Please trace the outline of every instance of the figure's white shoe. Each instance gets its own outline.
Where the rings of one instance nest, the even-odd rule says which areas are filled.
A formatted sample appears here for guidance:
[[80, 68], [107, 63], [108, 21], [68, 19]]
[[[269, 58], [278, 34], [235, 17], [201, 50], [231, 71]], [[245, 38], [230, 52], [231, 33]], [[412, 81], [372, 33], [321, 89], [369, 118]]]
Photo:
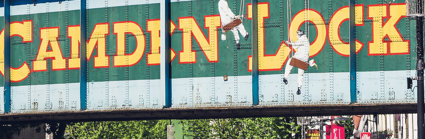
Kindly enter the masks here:
[[226, 35], [227, 34], [223, 33], [221, 35], [221, 40], [224, 40], [222, 41], [226, 40]]

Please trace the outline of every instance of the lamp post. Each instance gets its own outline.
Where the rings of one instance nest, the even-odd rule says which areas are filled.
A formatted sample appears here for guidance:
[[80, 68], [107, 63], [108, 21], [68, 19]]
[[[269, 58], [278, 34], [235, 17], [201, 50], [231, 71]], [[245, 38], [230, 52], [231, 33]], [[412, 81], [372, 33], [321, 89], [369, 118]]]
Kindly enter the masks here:
[[420, 14], [416, 17], [416, 25], [417, 31], [416, 29], [417, 45], [417, 63], [416, 67], [417, 73], [417, 83], [418, 87], [417, 100], [417, 115], [418, 121], [417, 119], [418, 131], [418, 137], [419, 139], [423, 139], [424, 137], [424, 108], [424, 62], [423, 41], [423, 0], [418, 0], [416, 5], [417, 7], [416, 12]]

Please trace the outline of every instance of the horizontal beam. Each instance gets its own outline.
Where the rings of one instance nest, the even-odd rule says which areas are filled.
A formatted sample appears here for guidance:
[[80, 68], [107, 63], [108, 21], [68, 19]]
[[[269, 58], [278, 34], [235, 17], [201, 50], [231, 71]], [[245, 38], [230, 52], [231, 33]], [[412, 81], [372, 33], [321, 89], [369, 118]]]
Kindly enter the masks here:
[[333, 105], [319, 106], [315, 105], [301, 106], [255, 106], [231, 107], [233, 108], [225, 107], [203, 108], [178, 108], [156, 109], [123, 110], [88, 111], [64, 112], [29, 113], [12, 114], [0, 115], [0, 123], [38, 122], [62, 122], [95, 121], [114, 121], [137, 120], [168, 119], [194, 119], [217, 118], [233, 118], [256, 117], [270, 117], [293, 116], [310, 116], [335, 115], [384, 114], [407, 113], [416, 113], [416, 103], [410, 103], [408, 104], [385, 104], [363, 105]]

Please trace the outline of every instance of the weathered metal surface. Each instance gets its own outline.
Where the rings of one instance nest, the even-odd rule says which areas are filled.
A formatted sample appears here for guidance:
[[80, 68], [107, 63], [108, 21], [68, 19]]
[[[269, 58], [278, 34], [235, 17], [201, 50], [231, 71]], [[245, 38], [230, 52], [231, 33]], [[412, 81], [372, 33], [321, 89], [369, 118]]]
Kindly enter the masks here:
[[[165, 112], [170, 114], [158, 115], [162, 118], [173, 118], [172, 113], [176, 113], [208, 109], [209, 117], [220, 117], [221, 112], [237, 111], [233, 116], [270, 116], [261, 109], [273, 109], [270, 113], [276, 113], [280, 115], [298, 115], [290, 112], [298, 112], [307, 115], [322, 114], [312, 110], [324, 106], [323, 110], [344, 114], [361, 112], [353, 109], [366, 107], [374, 113], [410, 112], [410, 104], [416, 102], [415, 89], [406, 89], [406, 78], [414, 76], [416, 39], [412, 37], [416, 30], [414, 19], [405, 16], [406, 7], [403, 0], [388, 1], [374, 0], [356, 0], [351, 12], [355, 19], [350, 28], [350, 16], [349, 1], [340, 1], [258, 0], [258, 20], [254, 22], [252, 12], [253, 8], [250, 1], [242, 0], [200, 0], [171, 0], [170, 9], [170, 72], [171, 88], [167, 96], [161, 91], [160, 68], [161, 62], [160, 49], [160, 0], [87, 0], [86, 18], [87, 28], [80, 28], [80, 0], [57, 1], [51, 0], [28, 1], [18, 0], [11, 3], [11, 81], [11, 114], [5, 114], [2, 118], [37, 115], [42, 117], [69, 114], [86, 114], [81, 109], [115, 118], [121, 118], [114, 112], [134, 112], [145, 118], [156, 118], [140, 114], [144, 112], [160, 113]], [[287, 64], [290, 59], [302, 53], [303, 48], [285, 41], [296, 42], [298, 29], [303, 30], [311, 46], [306, 53], [306, 61], [314, 60], [302, 76], [297, 75], [298, 68], [289, 69]], [[87, 72], [80, 68], [80, 38], [80, 30], [86, 30]], [[239, 15], [242, 23], [226, 33], [221, 28]], [[80, 84], [80, 75], [87, 75], [87, 94], [81, 93]], [[357, 54], [350, 57], [350, 29], [355, 32], [356, 45], [351, 45], [351, 52]], [[401, 109], [380, 109], [381, 106], [406, 107], [405, 112]], [[0, 95], [0, 113], [4, 111], [4, 95]], [[250, 114], [240, 111], [247, 110], [255, 114]], [[283, 74], [292, 70], [288, 77]], [[284, 78], [288, 81], [287, 85], [283, 82]], [[163, 109], [165, 103], [169, 108]], [[255, 73], [258, 68], [258, 79]], [[297, 94], [298, 86], [301, 94]], [[85, 119], [95, 119], [89, 116]]]

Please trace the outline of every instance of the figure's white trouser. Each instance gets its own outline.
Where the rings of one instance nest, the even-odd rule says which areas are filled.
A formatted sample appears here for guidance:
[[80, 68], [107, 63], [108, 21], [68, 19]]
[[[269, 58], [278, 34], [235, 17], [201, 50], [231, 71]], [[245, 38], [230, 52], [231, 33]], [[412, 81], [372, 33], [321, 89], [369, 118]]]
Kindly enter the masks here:
[[231, 30], [234, 36], [234, 38], [237, 44], [238, 43], [239, 43], [240, 38], [238, 32], [243, 36], [245, 37], [247, 34], [247, 33], [243, 25], [244, 24], [241, 24], [237, 26], [232, 29]]
[[[291, 59], [293, 58], [290, 58], [287, 62], [285, 69], [284, 78], [288, 79], [290, 72], [292, 70], [293, 66], [290, 65]], [[299, 68], [298, 69], [298, 87], [301, 87], [302, 86], [303, 76], [304, 70]]]

